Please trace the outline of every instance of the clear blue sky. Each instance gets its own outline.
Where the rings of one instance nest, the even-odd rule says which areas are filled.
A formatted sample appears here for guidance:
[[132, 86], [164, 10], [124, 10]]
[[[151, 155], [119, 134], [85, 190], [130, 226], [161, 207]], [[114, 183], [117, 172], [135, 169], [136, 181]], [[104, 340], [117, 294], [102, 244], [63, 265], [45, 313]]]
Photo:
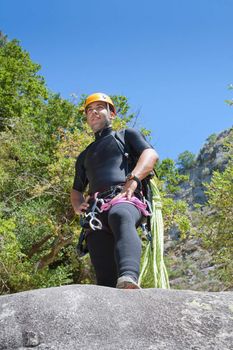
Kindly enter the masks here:
[[121, 94], [127, 96], [133, 112], [141, 111], [137, 127], [146, 127], [152, 131], [152, 143], [156, 148], [162, 159], [166, 157], [176, 159], [178, 154], [186, 150], [197, 153], [210, 134], [219, 132], [232, 126], [233, 109], [226, 105], [224, 100], [233, 98], [233, 92], [227, 89], [228, 84], [233, 83], [233, 0], [227, 0], [116, 0], [89, 1], [71, 0], [42, 0], [38, 1], [26, 0], [0, 0], [0, 28], [10, 39], [18, 38], [25, 49], [30, 52], [32, 59], [42, 66], [41, 73], [45, 78], [49, 88], [67, 98], [73, 93], [80, 95], [101, 91], [111, 94]]

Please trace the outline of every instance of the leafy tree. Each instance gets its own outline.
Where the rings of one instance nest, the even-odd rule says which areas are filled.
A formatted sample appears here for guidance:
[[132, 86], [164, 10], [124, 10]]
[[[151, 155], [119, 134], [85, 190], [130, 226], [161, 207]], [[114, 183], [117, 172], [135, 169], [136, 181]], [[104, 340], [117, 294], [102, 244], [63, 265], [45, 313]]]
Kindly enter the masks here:
[[176, 164], [177, 165], [179, 170], [183, 172], [187, 171], [188, 170], [195, 164], [195, 154], [192, 153], [192, 152], [185, 150], [187, 151], [182, 152], [178, 157]]
[[179, 189], [179, 184], [183, 181], [185, 181], [189, 178], [185, 175], [179, 174], [178, 168], [176, 167], [175, 162], [175, 161], [169, 158], [167, 158], [160, 162], [158, 164], [156, 170], [159, 178], [163, 183], [166, 190], [167, 194], [172, 194], [176, 193]]
[[8, 40], [6, 35], [1, 31], [0, 32], [0, 47], [3, 47], [5, 44], [6, 46], [6, 44]]
[[[225, 100], [225, 101], [229, 106], [233, 106], [233, 99], [229, 100]], [[233, 84], [229, 84], [228, 87], [229, 90], [233, 90]]]
[[217, 138], [217, 134], [214, 133], [210, 135], [206, 140], [207, 143], [214, 144]]
[[17, 40], [6, 42], [5, 43], [3, 37], [1, 41], [3, 43], [0, 47], [0, 130], [4, 130], [7, 127], [13, 127], [18, 118], [26, 117], [35, 118], [43, 105], [43, 101], [47, 99], [48, 93], [43, 78], [37, 74], [40, 68], [38, 64], [32, 62], [28, 53], [21, 48]]
[[183, 182], [188, 180], [188, 176], [180, 174], [178, 169], [175, 164], [174, 160], [167, 158], [161, 162], [157, 165], [156, 170], [158, 177], [158, 185], [161, 194], [163, 206], [163, 215], [165, 234], [175, 225], [176, 225], [180, 233], [181, 239], [185, 238], [191, 229], [191, 224], [189, 216], [187, 203], [181, 200], [174, 200], [174, 196], [180, 189], [179, 184]]
[[[75, 160], [78, 155], [92, 140], [92, 133], [85, 121], [83, 113], [83, 101], [86, 96], [82, 96], [77, 100], [67, 100], [47, 89], [44, 78], [39, 75], [40, 66], [31, 61], [29, 54], [21, 48], [18, 41], [14, 40], [0, 45], [0, 204], [0, 293], [9, 293], [36, 288], [62, 285], [68, 283], [89, 283], [93, 281], [93, 273], [89, 263], [88, 257], [81, 261], [76, 259], [75, 246], [80, 231], [79, 218], [74, 216], [70, 201], [70, 190], [72, 186]], [[129, 114], [129, 105], [126, 96], [112, 96], [118, 111], [118, 116], [114, 121], [114, 128], [119, 129], [124, 127], [134, 118], [134, 114]], [[165, 225], [167, 229], [174, 220], [179, 220], [183, 228], [187, 228], [179, 215], [183, 216], [184, 208], [166, 199], [164, 194]], [[178, 180], [174, 179], [178, 174], [174, 167], [174, 163], [168, 162], [163, 163], [159, 171], [167, 189], [178, 184]]]
[[[70, 190], [73, 181], [74, 165], [76, 157], [92, 140], [92, 134], [83, 117], [83, 95], [78, 104], [64, 99], [58, 94], [54, 94], [47, 90], [43, 79], [38, 73], [40, 66], [32, 62], [27, 52], [23, 51], [18, 42], [14, 40], [1, 46], [0, 51], [1, 68], [0, 73], [0, 109], [1, 117], [0, 140], [1, 144], [0, 153], [0, 173], [1, 177], [0, 186], [0, 208], [2, 224], [2, 244], [0, 248], [1, 256], [1, 289], [3, 293], [10, 292], [74, 282], [89, 281], [92, 275], [87, 266], [87, 262], [81, 262], [76, 259], [74, 245], [80, 231], [79, 220], [73, 214], [69, 198]], [[129, 106], [127, 100], [124, 96], [113, 96], [120, 116], [115, 120], [115, 128], [123, 128], [132, 117], [128, 113]], [[8, 258], [13, 254], [14, 258], [11, 265]]]
[[233, 270], [233, 206], [232, 202], [233, 194], [233, 128], [224, 147], [228, 147], [231, 159], [225, 171], [221, 173], [218, 171], [214, 172], [212, 179], [210, 184], [206, 184], [207, 189], [206, 193], [208, 197], [208, 206], [203, 209], [205, 214], [201, 221], [200, 230], [205, 246], [211, 250], [215, 261], [218, 265], [217, 273], [220, 278], [225, 282], [228, 287], [233, 287], [233, 280], [232, 282]]

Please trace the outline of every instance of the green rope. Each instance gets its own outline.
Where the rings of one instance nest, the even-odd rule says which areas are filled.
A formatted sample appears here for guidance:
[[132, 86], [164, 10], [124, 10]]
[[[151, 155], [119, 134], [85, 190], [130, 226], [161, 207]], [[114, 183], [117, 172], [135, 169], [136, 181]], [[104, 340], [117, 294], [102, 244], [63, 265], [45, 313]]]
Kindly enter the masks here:
[[139, 278], [139, 283], [142, 287], [147, 288], [169, 288], [169, 281], [168, 276], [164, 262], [163, 255], [164, 246], [163, 242], [164, 236], [164, 228], [162, 214], [162, 206], [161, 199], [157, 185], [154, 178], [150, 180], [150, 184], [153, 196], [152, 201], [152, 211], [153, 213], [151, 217], [151, 228], [152, 242], [148, 242], [143, 255], [142, 259], [142, 263], [141, 272]]

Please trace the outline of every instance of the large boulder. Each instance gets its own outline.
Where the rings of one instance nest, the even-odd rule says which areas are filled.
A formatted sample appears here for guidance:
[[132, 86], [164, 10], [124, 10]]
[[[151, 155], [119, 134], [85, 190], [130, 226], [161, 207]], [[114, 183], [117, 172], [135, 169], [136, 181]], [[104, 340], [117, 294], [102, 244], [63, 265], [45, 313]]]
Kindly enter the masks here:
[[67, 286], [29, 291], [0, 297], [0, 350], [4, 349], [71, 350], [79, 349], [92, 350], [130, 349], [171, 350], [203, 349], [208, 350], [220, 349], [225, 350], [233, 349], [233, 292], [208, 293], [188, 291], [153, 289], [131, 290], [122, 290], [90, 285], [72, 285]]

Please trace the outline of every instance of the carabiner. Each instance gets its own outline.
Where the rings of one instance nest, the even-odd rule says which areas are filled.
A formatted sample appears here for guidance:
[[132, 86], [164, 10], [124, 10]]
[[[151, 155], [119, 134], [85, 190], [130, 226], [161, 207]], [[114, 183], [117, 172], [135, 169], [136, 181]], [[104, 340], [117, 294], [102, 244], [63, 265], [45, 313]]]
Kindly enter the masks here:
[[152, 216], [153, 212], [152, 209], [151, 204], [144, 196], [144, 202], [147, 206], [148, 208], [147, 212], [148, 210], [149, 215], [147, 216]]
[[141, 226], [143, 233], [148, 241], [151, 243], [152, 243], [152, 236], [150, 231], [148, 231], [147, 226], [147, 224], [143, 223], [139, 226]]
[[[97, 201], [95, 209], [100, 213], [104, 212], [103, 211], [103, 209], [101, 209], [102, 205], [105, 203], [103, 199], [101, 198], [100, 197]], [[98, 203], [100, 203], [100, 205], [98, 208]]]
[[[96, 219], [95, 215], [92, 215], [92, 216], [89, 222], [89, 225], [92, 230], [100, 230], [102, 229], [102, 225], [101, 221], [97, 218]], [[95, 224], [96, 223], [98, 224]]]

